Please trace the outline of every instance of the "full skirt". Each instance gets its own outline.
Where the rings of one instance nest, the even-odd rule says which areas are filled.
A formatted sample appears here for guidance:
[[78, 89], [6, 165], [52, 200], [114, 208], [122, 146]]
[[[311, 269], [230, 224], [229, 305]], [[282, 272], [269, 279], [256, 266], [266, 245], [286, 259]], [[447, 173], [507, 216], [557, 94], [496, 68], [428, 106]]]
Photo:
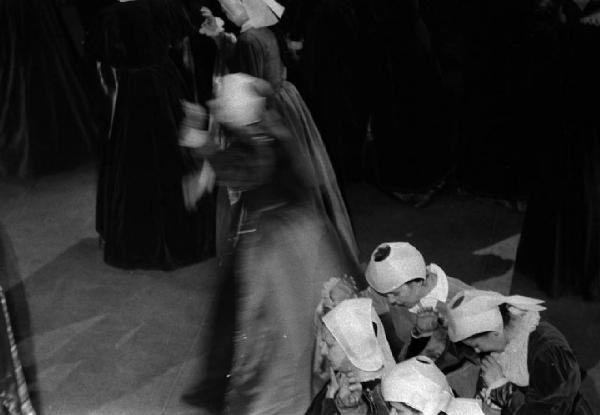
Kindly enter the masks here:
[[183, 203], [182, 181], [186, 168], [185, 155], [178, 144], [178, 129], [183, 115], [179, 100], [178, 77], [175, 67], [168, 63], [138, 69], [118, 71], [119, 84], [110, 137], [105, 144], [99, 179], [97, 206], [97, 229], [105, 242], [105, 259], [107, 263], [121, 268], [172, 269], [194, 263], [206, 258], [214, 253], [215, 216], [214, 198], [206, 197], [200, 201], [195, 212], [188, 212]]

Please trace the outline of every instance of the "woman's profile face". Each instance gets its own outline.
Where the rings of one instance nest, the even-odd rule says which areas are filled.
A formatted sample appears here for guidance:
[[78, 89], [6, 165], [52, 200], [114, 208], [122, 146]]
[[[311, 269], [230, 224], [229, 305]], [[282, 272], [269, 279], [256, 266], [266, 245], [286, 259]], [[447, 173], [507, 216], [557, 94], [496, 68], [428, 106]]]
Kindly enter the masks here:
[[476, 353], [488, 353], [495, 352], [500, 353], [506, 348], [507, 342], [504, 332], [494, 331], [488, 332], [476, 335], [463, 340], [464, 344], [474, 349]]
[[395, 290], [391, 292], [386, 294], [389, 303], [394, 306], [408, 308], [412, 308], [419, 302], [420, 298], [420, 289], [424, 282], [425, 281], [421, 279], [417, 279], [412, 281], [405, 283]]
[[335, 338], [327, 328], [323, 325], [323, 339], [321, 347], [321, 353], [326, 356], [333, 370], [337, 372], [348, 372], [352, 370], [352, 366], [345, 353]]

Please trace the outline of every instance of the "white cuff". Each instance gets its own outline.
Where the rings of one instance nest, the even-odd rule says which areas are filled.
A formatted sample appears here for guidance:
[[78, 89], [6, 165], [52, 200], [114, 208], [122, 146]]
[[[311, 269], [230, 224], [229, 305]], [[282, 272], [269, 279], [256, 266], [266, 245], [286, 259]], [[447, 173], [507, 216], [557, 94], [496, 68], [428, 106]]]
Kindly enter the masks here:
[[501, 378], [495, 381], [490, 385], [487, 388], [489, 392], [502, 386], [509, 382], [509, 380], [504, 377]]

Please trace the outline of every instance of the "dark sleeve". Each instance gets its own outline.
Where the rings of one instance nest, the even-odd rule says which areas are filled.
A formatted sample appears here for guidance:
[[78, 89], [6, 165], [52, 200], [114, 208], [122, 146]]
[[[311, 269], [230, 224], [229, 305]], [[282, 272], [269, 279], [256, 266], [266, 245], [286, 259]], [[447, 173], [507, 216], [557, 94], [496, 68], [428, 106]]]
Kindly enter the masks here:
[[491, 396], [493, 401], [497, 402], [503, 408], [502, 415], [558, 415], [569, 414], [578, 396], [581, 382], [579, 366], [572, 352], [561, 345], [549, 345], [538, 351], [534, 351], [535, 354], [529, 363], [530, 385], [525, 389], [517, 389], [512, 383], [493, 391]]
[[326, 398], [327, 385], [325, 385], [317, 395], [316, 395], [307, 411], [306, 410], [305, 415], [339, 415], [338, 411], [336, 407], [333, 399]]
[[416, 356], [421, 355], [423, 351], [427, 345], [430, 339], [429, 337], [423, 337], [419, 338], [411, 337], [407, 349], [406, 356], [406, 360]]
[[264, 54], [262, 50], [262, 46], [258, 38], [250, 34], [246, 34], [239, 37], [235, 48], [234, 63], [234, 70], [259, 78], [264, 79]]
[[395, 328], [391, 314], [388, 312], [379, 315], [381, 321], [385, 331], [386, 337], [390, 346], [391, 351], [394, 358], [398, 361], [400, 355], [405, 345], [403, 341], [399, 337], [396, 332]]
[[254, 187], [264, 183], [273, 170], [275, 165], [278, 141], [270, 137], [265, 136], [253, 138], [236, 138], [227, 149], [215, 152], [211, 154], [207, 153], [201, 154], [207, 158], [216, 172], [218, 183], [223, 186], [243, 188]]
[[120, 12], [119, 5], [114, 5], [102, 11], [93, 22], [85, 40], [85, 51], [87, 59], [91, 61], [98, 61], [105, 64], [113, 66], [118, 66], [118, 64], [126, 59], [126, 47], [121, 37], [119, 20], [120, 18]]
[[194, 33], [194, 26], [191, 19], [191, 16], [182, 0], [147, 0], [151, 8], [155, 21], [155, 29], [161, 32], [170, 44], [175, 44], [179, 42], [184, 38]]
[[308, 24], [312, 19], [312, 17], [315, 13], [320, 0], [295, 0], [288, 5], [282, 19], [282, 24], [284, 31], [288, 33], [289, 38], [294, 41], [299, 41], [303, 39], [308, 28]]

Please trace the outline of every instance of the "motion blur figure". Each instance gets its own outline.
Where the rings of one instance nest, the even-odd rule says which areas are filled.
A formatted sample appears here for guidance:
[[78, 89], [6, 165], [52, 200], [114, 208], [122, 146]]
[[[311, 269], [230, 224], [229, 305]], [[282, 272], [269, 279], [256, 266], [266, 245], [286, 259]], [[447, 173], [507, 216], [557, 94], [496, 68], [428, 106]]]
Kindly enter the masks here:
[[[211, 103], [214, 119], [222, 125], [228, 144], [227, 149], [221, 150], [210, 136], [190, 132], [187, 146], [195, 145], [198, 156], [208, 159], [196, 180], [186, 181], [188, 200], [202, 196], [212, 185], [215, 178], [218, 184], [240, 192], [241, 221], [234, 223], [235, 230], [232, 240], [231, 273], [233, 291], [220, 294], [235, 297], [235, 328], [233, 359], [223, 405], [211, 408], [216, 413], [239, 414], [300, 414], [310, 403], [310, 372], [314, 341], [313, 316], [323, 282], [333, 275], [343, 275], [345, 264], [334, 228], [320, 209], [303, 152], [298, 150], [298, 142], [291, 136], [278, 114], [266, 107], [267, 95], [273, 91], [268, 83], [244, 74], [232, 74], [224, 76], [216, 100]], [[208, 401], [198, 406], [207, 407]], [[223, 345], [213, 345], [209, 350]]]
[[[278, 23], [284, 9], [275, 0], [218, 0], [228, 20], [240, 28], [240, 34], [236, 38], [222, 31], [214, 30], [212, 36], [220, 47], [222, 56], [230, 72], [241, 72], [267, 81], [273, 90], [267, 100], [267, 106], [280, 114], [282, 121], [298, 144], [298, 151], [302, 152], [307, 164], [311, 168], [306, 172], [314, 177], [311, 180], [321, 206], [333, 223], [338, 233], [340, 242], [344, 244], [349, 259], [357, 261], [358, 249], [347, 209], [338, 186], [338, 182], [327, 151], [311, 114], [295, 86], [287, 80], [287, 69], [283, 52], [287, 49], [278, 28]], [[214, 26], [214, 18], [208, 12], [206, 22], [207, 27]]]

